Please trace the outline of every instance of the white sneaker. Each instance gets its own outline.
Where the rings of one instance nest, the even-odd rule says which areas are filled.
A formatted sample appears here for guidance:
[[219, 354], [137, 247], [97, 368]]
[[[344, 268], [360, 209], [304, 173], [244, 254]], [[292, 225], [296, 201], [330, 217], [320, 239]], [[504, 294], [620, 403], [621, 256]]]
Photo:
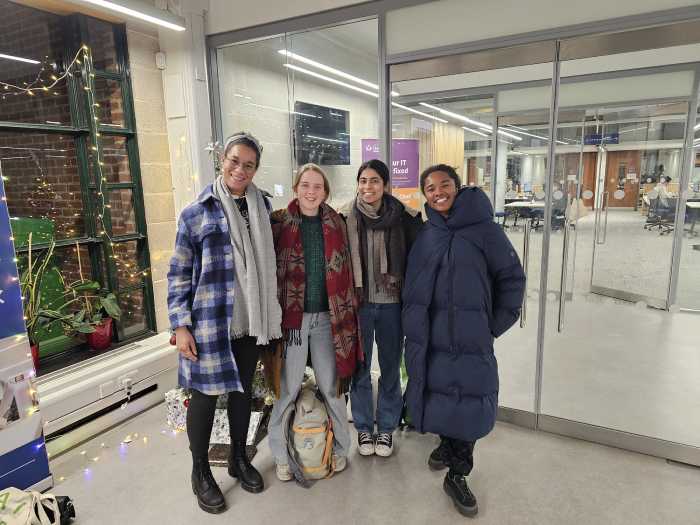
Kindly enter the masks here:
[[365, 456], [370, 456], [375, 454], [375, 446], [374, 439], [371, 433], [365, 432], [358, 432], [358, 448], [360, 455]]
[[375, 448], [375, 453], [379, 456], [384, 457], [388, 457], [392, 455], [393, 449], [393, 441], [391, 433], [379, 433], [377, 436]]
[[288, 464], [276, 464], [276, 475], [279, 480], [284, 482], [292, 480], [293, 476], [290, 471]]
[[337, 472], [342, 472], [347, 466], [347, 458], [344, 456], [339, 456], [335, 454], [333, 454], [333, 464], [335, 465], [334, 472], [339, 473]]

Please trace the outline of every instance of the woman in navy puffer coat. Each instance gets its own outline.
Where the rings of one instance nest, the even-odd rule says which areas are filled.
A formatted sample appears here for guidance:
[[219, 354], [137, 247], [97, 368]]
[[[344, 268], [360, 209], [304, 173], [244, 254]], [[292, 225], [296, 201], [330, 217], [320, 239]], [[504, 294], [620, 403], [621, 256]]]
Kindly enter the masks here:
[[407, 407], [417, 431], [435, 433], [441, 435], [441, 445], [431, 454], [429, 465], [434, 469], [450, 467], [443, 486], [463, 515], [474, 515], [477, 510], [476, 500], [467, 485], [466, 478], [473, 466], [473, 448], [476, 440], [488, 434], [494, 426], [498, 399], [498, 374], [492, 341], [511, 327], [519, 317], [525, 285], [525, 277], [518, 257], [500, 226], [494, 223], [491, 203], [481, 188], [459, 188], [460, 180], [454, 169], [444, 164], [426, 169], [420, 177], [421, 188], [427, 200], [426, 209], [428, 219], [410, 252], [403, 295], [403, 326], [406, 337], [405, 358], [409, 379], [406, 395]]

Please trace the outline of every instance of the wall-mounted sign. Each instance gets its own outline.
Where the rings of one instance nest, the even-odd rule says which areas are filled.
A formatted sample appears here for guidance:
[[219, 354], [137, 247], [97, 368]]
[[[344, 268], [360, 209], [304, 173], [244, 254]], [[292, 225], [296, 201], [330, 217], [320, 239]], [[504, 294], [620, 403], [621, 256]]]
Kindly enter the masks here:
[[589, 134], [584, 137], [584, 145], [596, 145], [615, 144], [619, 144], [619, 133], [609, 133], [607, 134]]
[[[419, 147], [417, 139], [392, 139], [392, 161], [391, 174], [392, 194], [406, 205], [415, 209], [420, 209], [419, 166]], [[362, 163], [372, 159], [379, 158], [379, 141], [375, 139], [362, 139]]]
[[22, 489], [33, 487], [39, 490], [46, 490], [52, 483], [43, 436], [43, 425], [34, 383], [35, 375], [23, 315], [22, 301], [8, 211], [3, 182], [0, 177], [0, 320], [0, 409], [0, 490], [12, 486]]

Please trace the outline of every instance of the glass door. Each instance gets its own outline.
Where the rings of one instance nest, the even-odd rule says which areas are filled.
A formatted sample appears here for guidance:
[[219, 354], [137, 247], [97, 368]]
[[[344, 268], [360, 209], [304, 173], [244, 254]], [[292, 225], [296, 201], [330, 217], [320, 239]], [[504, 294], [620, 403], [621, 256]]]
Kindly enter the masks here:
[[550, 43], [503, 50], [496, 56], [489, 53], [475, 53], [417, 64], [401, 64], [391, 68], [392, 137], [418, 140], [421, 170], [435, 163], [446, 163], [456, 167], [464, 185], [481, 187], [494, 204], [494, 218], [501, 226], [513, 245], [527, 272], [527, 293], [522, 306], [522, 316], [518, 323], [495, 343], [500, 375], [499, 416], [534, 426], [535, 422], [539, 314], [542, 291], [541, 261], [544, 247], [543, 209], [545, 204], [546, 150], [549, 142], [552, 63], [555, 47]]
[[596, 133], [587, 133], [583, 138], [585, 144], [597, 144], [601, 161], [596, 164], [594, 195], [596, 203], [593, 221], [594, 231], [591, 279], [591, 292], [631, 302], [644, 302], [653, 307], [666, 309], [669, 290], [674, 224], [677, 206], [685, 126], [688, 110], [687, 101], [587, 108], [588, 123], [595, 124]]
[[[697, 462], [700, 443], [700, 361], [697, 350], [698, 315], [679, 311], [671, 284], [684, 231], [685, 209], [678, 205], [688, 181], [692, 135], [688, 132], [695, 124], [697, 82], [695, 66], [626, 70], [625, 62], [637, 64], [659, 57], [661, 53], [640, 52], [618, 55], [586, 56], [588, 37], [562, 45], [556, 156], [558, 164], [569, 154], [561, 141], [574, 139], [580, 148], [575, 184], [567, 186], [563, 228], [552, 218], [550, 253], [547, 263], [548, 288], [557, 292], [546, 304], [543, 338], [543, 360], [539, 427], [690, 462]], [[664, 59], [672, 61], [676, 48], [663, 49]], [[554, 184], [563, 182], [556, 171]]]

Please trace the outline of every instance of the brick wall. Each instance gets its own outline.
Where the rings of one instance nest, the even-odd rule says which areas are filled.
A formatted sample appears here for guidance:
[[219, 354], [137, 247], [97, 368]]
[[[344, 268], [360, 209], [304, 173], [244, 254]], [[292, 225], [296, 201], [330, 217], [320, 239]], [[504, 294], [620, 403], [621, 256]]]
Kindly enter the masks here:
[[[58, 69], [62, 70], [66, 60], [63, 54], [64, 44], [62, 33], [61, 17], [15, 4], [4, 0], [0, 0], [0, 8], [2, 12], [0, 19], [0, 49], [5, 54], [41, 61], [47, 69], [41, 76], [47, 80]], [[70, 124], [70, 113], [66, 88], [64, 83], [48, 92], [42, 90], [43, 83], [38, 83], [36, 95], [32, 96], [25, 94], [13, 95], [11, 90], [0, 89], [0, 120], [37, 123], [57, 122], [64, 124]], [[0, 81], [22, 87], [36, 81], [39, 65], [3, 59], [0, 62]]]

